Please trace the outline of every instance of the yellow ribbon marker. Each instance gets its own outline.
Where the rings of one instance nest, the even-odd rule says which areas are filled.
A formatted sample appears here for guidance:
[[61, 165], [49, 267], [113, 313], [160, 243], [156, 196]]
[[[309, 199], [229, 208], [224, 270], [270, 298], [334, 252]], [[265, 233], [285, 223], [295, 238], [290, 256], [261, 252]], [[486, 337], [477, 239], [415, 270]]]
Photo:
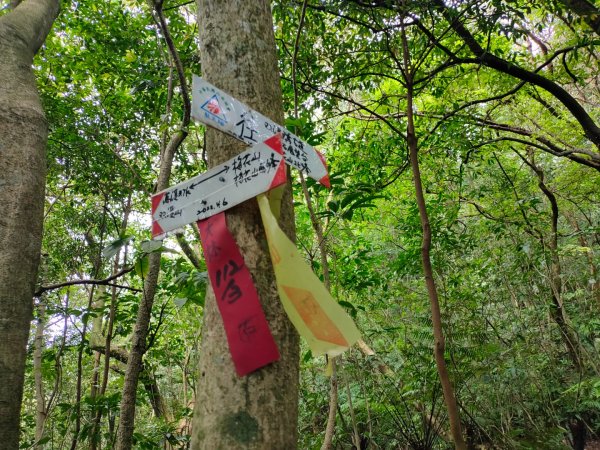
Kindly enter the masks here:
[[312, 352], [316, 356], [327, 354], [331, 356], [337, 356], [347, 349], [360, 338], [360, 334], [353, 321], [344, 310], [331, 296], [327, 290], [303, 259], [293, 242], [288, 238], [280, 228], [271, 210], [268, 198], [262, 194], [257, 197], [273, 263], [279, 295], [288, 316], [300, 335], [305, 338]]

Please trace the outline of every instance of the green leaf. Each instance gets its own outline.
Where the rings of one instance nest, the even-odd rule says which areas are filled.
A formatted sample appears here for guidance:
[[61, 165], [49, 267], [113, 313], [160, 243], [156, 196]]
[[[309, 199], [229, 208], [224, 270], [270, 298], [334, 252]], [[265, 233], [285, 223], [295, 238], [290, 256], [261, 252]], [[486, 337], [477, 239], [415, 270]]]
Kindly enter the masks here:
[[137, 260], [134, 266], [134, 269], [137, 275], [143, 278], [147, 276], [149, 269], [149, 257], [146, 255], [141, 258]]
[[[296, 133], [295, 129], [302, 129], [304, 125], [304, 121], [302, 119], [288, 118], [286, 119], [285, 120], [285, 127], [289, 130]], [[299, 132], [299, 130], [296, 131]]]
[[357, 314], [357, 310], [355, 306], [351, 303], [346, 301], [341, 301], [337, 302], [341, 305], [349, 309], [352, 317], [355, 318]]
[[102, 251], [102, 256], [107, 259], [114, 257], [118, 253], [120, 249], [134, 239], [132, 236], [124, 236], [114, 241], [105, 247]]
[[174, 301], [175, 306], [180, 309], [181, 308], [187, 303], [188, 299], [184, 297], [176, 297], [178, 298], [174, 298], [173, 303]]
[[49, 436], [45, 436], [40, 439], [40, 440], [36, 442], [36, 445], [42, 445], [50, 441], [51, 439], [51, 437]]
[[311, 360], [313, 356], [311, 350], [307, 350], [304, 354], [302, 360], [302, 361], [306, 363], [307, 362]]
[[162, 241], [154, 240], [146, 240], [142, 242], [141, 242], [140, 246], [142, 251], [145, 253], [150, 253], [154, 252], [158, 250], [162, 247], [163, 242]]
[[129, 63], [131, 63], [137, 60], [137, 56], [134, 51], [130, 50], [127, 50], [124, 59]]

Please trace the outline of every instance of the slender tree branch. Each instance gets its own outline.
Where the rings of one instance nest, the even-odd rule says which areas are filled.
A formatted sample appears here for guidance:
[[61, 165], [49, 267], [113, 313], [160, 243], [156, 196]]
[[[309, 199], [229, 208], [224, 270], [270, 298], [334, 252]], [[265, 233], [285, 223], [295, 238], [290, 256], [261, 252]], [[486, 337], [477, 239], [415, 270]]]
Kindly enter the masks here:
[[173, 10], [171, 9], [177, 9], [183, 6], [184, 6], [195, 3], [195, 0], [190, 0], [192, 1], [187, 1], [180, 4], [179, 4], [165, 8], [164, 7], [163, 11]]
[[[68, 286], [87, 284], [96, 285], [113, 285], [111, 281], [115, 280], [132, 271], [135, 267], [127, 267], [116, 273], [104, 279], [73, 280], [55, 284], [45, 286], [41, 286], [34, 294], [35, 297], [40, 297], [43, 293], [48, 291], [57, 289]], [[131, 288], [127, 286], [119, 285], [114, 285], [117, 287], [124, 288], [132, 290], [139, 291], [138, 289]]]
[[343, 13], [338, 10], [334, 11], [324, 6], [307, 4], [307, 8], [318, 11], [321, 11], [336, 17], [342, 18], [354, 24], [365, 28], [376, 34], [389, 30], [396, 29], [401, 25], [394, 25], [386, 27], [381, 27], [373, 25], [355, 18]]
[[308, 82], [302, 82], [302, 86], [312, 90], [315, 92], [319, 92], [337, 99], [345, 101], [351, 104], [356, 106], [361, 109], [366, 111], [374, 116], [378, 118], [400, 137], [406, 139], [405, 134], [383, 115], [376, 112], [370, 108], [364, 105], [357, 101], [343, 95], [323, 89], [317, 86], [313, 85]]
[[202, 270], [202, 265], [200, 259], [187, 241], [183, 233], [178, 232], [175, 235], [178, 243], [181, 249], [188, 259], [197, 270]]
[[540, 75], [536, 72], [527, 70], [515, 64], [494, 55], [482, 47], [471, 33], [464, 25], [461, 21], [456, 18], [456, 12], [448, 7], [443, 0], [433, 0], [434, 4], [439, 8], [442, 14], [451, 25], [460, 38], [465, 42], [471, 51], [477, 58], [481, 64], [540, 87], [548, 92], [560, 101], [571, 113], [581, 126], [586, 137], [600, 149], [600, 129], [592, 118], [578, 101], [574, 98], [562, 87], [553, 81]]
[[510, 185], [520, 212], [527, 226], [526, 230], [528, 230], [529, 235], [536, 236], [539, 240], [543, 247], [544, 245], [544, 237], [540, 230], [533, 226], [526, 213], [520, 200], [520, 197], [513, 181], [508, 174], [502, 164], [500, 160], [494, 152], [493, 156], [509, 185]]
[[[144, 292], [138, 310], [129, 359], [126, 371], [122, 395], [123, 400], [121, 404], [119, 430], [115, 448], [119, 450], [130, 450], [132, 446], [135, 417], [135, 401], [139, 376], [143, 366], [143, 356], [148, 348], [147, 340], [152, 309], [160, 271], [161, 256], [160, 252], [150, 254], [148, 273], [144, 281]], [[162, 10], [163, 0], [155, 0], [154, 9], [162, 32], [169, 49], [170, 55], [175, 64], [180, 85], [180, 91], [183, 103], [183, 114], [178, 131], [174, 133], [161, 156], [160, 168], [157, 183], [157, 191], [166, 189], [169, 184], [174, 156], [176, 152], [187, 136], [191, 112], [190, 99], [182, 63], [172, 39]]]

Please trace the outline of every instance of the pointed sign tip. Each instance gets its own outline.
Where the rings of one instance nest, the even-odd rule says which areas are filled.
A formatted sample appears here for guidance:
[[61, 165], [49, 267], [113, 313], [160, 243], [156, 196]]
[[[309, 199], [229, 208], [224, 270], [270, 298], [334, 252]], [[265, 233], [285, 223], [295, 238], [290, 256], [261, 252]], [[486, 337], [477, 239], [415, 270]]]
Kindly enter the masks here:
[[320, 159], [325, 169], [326, 175], [319, 179], [319, 183], [330, 189], [331, 187], [329, 178], [329, 174], [327, 168], [327, 164], [325, 158], [319, 151], [315, 149], [315, 151]]
[[320, 179], [319, 182], [321, 184], [329, 189], [331, 188], [330, 180], [329, 179], [329, 175], [326, 175]]
[[164, 231], [157, 221], [153, 221], [152, 228], [152, 237], [154, 238], [164, 234]]
[[327, 165], [326, 160], [322, 153], [315, 149], [315, 151], [320, 159], [322, 163], [325, 168], [326, 169], [327, 169]]
[[152, 214], [153, 215], [161, 201], [165, 195], [165, 192], [162, 192], [158, 194], [152, 196], [151, 200], [152, 208], [151, 212]]
[[270, 190], [286, 182], [287, 178], [287, 175], [286, 166], [283, 160], [284, 159], [282, 159], [279, 164], [277, 171], [270, 185], [269, 190]]
[[282, 143], [281, 138], [281, 133], [277, 133], [263, 142], [275, 151], [280, 154], [283, 155]]

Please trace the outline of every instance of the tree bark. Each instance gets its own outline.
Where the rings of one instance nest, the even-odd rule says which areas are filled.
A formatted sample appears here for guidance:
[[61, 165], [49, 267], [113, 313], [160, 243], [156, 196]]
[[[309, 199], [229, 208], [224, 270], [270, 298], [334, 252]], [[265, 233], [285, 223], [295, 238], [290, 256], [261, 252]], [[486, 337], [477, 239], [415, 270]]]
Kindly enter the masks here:
[[[139, 378], [142, 382], [149, 398], [155, 417], [163, 418], [168, 422], [172, 421], [173, 419], [172, 415], [170, 414], [160, 390], [156, 379], [152, 373], [143, 366], [142, 367]], [[107, 348], [99, 345], [92, 347], [95, 351], [108, 356], [124, 364], [128, 364], [129, 356], [127, 350], [121, 347], [111, 347], [107, 354]], [[112, 370], [117, 370], [115, 366], [111, 366]]]
[[[94, 360], [90, 390], [90, 396], [93, 400], [97, 396], [99, 389], [99, 385], [100, 379], [99, 375], [100, 371], [100, 365], [101, 353], [95, 350], [94, 355]], [[102, 341], [102, 332], [103, 318], [102, 314], [98, 314], [93, 320], [89, 340], [90, 347], [99, 346]], [[95, 309], [103, 310], [104, 306], [104, 299], [106, 290], [104, 285], [100, 285], [95, 291], [96, 300], [93, 303], [94, 310]]]
[[538, 186], [548, 200], [551, 206], [551, 236], [547, 243], [550, 252], [549, 275], [549, 281], [551, 292], [551, 301], [550, 308], [552, 317], [560, 329], [561, 335], [574, 368], [579, 374], [582, 370], [582, 366], [580, 346], [576, 335], [571, 329], [567, 319], [567, 315], [563, 305], [562, 296], [563, 289], [562, 272], [558, 244], [558, 226], [559, 212], [558, 203], [556, 197], [546, 184], [543, 170], [537, 166], [533, 157], [533, 151], [529, 151], [529, 159], [522, 157], [523, 161], [534, 171], [538, 179]]
[[4, 212], [0, 218], [0, 343], [0, 440], [4, 449], [18, 449], [20, 415], [27, 342], [33, 306], [32, 298], [36, 281], [41, 245], [46, 167], [45, 156], [47, 136], [47, 125], [37, 90], [32, 69], [33, 57], [41, 46], [59, 10], [58, 0], [27, 0], [10, 12], [0, 18], [0, 203]]
[[[287, 318], [277, 293], [272, 266], [256, 200], [250, 200], [229, 211], [227, 215], [228, 228], [235, 238], [254, 281], [267, 319], [281, 356], [280, 360], [241, 379], [236, 375], [212, 289], [207, 294], [196, 400], [193, 420], [192, 449], [293, 449], [297, 448], [298, 384], [299, 356], [298, 335]], [[283, 122], [282, 97], [279, 79], [271, 12], [268, 0], [234, 1], [198, 0], [201, 60], [204, 78], [279, 123]], [[245, 146], [214, 130], [206, 130], [206, 145], [209, 167], [233, 158]], [[283, 198], [281, 213], [281, 225], [288, 235], [293, 236], [293, 213], [289, 184]]]

